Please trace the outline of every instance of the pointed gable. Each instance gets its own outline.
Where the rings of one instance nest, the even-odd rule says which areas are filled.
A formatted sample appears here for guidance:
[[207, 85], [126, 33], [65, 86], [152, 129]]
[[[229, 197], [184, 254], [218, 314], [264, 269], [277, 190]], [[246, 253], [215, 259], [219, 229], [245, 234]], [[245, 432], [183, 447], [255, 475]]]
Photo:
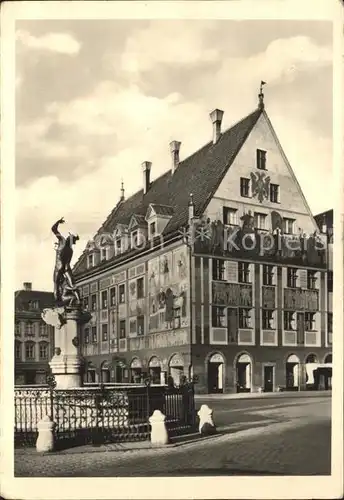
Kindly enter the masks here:
[[[117, 204], [115, 208], [103, 224], [101, 229], [111, 233], [121, 224], [128, 226], [133, 215], [145, 218], [149, 207], [155, 211], [155, 207], [172, 207], [167, 209], [171, 217], [164, 229], [163, 234], [168, 235], [188, 224], [188, 210], [189, 194], [193, 193], [196, 215], [202, 214], [226, 173], [230, 167], [254, 126], [261, 115], [262, 110], [258, 109], [241, 120], [223, 133], [215, 144], [211, 141], [193, 154], [179, 163], [178, 167], [173, 174], [170, 169], [152, 182], [148, 191], [144, 194], [143, 189]], [[85, 265], [82, 255], [75, 267], [75, 273], [83, 272]]]

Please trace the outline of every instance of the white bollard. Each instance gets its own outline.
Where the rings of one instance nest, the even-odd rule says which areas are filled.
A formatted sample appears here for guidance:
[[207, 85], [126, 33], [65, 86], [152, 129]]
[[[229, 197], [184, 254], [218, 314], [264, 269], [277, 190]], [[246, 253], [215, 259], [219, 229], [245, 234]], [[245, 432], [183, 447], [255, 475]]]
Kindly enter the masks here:
[[152, 415], [149, 419], [151, 426], [151, 443], [154, 445], [163, 445], [168, 444], [169, 440], [167, 431], [165, 423], [166, 416], [159, 410], [155, 410]]
[[208, 435], [216, 433], [216, 427], [213, 420], [213, 410], [211, 409], [206, 405], [202, 405], [199, 411], [198, 410], [198, 415], [200, 420], [199, 425], [199, 433], [203, 435]]
[[55, 424], [47, 414], [42, 420], [38, 422], [37, 426], [38, 430], [38, 437], [36, 443], [36, 452], [48, 452], [54, 450], [54, 432]]

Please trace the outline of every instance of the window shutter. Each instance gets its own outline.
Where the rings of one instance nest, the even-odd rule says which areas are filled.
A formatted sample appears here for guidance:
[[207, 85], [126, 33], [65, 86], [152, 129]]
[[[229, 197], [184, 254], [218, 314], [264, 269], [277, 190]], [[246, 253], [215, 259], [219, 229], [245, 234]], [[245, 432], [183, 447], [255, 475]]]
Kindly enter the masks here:
[[238, 262], [234, 261], [226, 261], [225, 264], [225, 279], [230, 282], [238, 282]]
[[287, 286], [287, 268], [283, 267], [282, 270], [282, 288], [286, 288]]
[[273, 271], [272, 282], [273, 285], [277, 285], [278, 282], [277, 277], [277, 268], [278, 270], [277, 266], [273, 266], [272, 273]]

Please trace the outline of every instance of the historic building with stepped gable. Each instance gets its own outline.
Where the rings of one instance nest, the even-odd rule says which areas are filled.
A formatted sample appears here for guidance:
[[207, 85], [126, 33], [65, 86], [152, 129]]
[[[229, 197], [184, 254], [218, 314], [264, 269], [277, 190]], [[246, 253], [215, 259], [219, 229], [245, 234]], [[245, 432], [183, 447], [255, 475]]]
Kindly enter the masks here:
[[328, 330], [329, 318], [327, 284], [327, 236], [320, 231], [268, 117], [261, 91], [257, 109], [224, 132], [221, 128], [223, 111], [216, 109], [210, 115], [212, 126], [212, 140], [186, 159], [180, 160], [180, 141], [170, 142], [171, 168], [155, 180], [151, 180], [151, 162], [142, 163], [143, 187], [126, 200], [123, 185], [119, 201], [75, 265], [74, 272], [84, 305], [92, 314], [92, 318], [82, 331], [81, 348], [85, 361], [85, 380], [92, 382], [138, 382], [149, 376], [154, 383], [165, 383], [172, 378], [177, 385], [182, 376], [197, 378], [196, 393], [251, 391], [301, 390], [308, 388], [329, 387], [329, 375], [309, 376], [308, 365], [330, 361], [332, 334]]

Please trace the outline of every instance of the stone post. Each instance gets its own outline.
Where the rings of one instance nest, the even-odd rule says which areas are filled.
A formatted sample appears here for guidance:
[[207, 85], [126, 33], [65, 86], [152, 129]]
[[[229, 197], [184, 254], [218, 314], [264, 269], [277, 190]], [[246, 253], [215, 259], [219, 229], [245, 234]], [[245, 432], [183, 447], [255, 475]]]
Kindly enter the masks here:
[[82, 358], [80, 354], [80, 328], [82, 324], [88, 322], [91, 316], [88, 312], [84, 312], [78, 307], [66, 307], [56, 309], [43, 311], [42, 317], [44, 321], [55, 326], [55, 353], [49, 364], [56, 383], [56, 389], [64, 389], [77, 388], [82, 385], [81, 371], [82, 365]]
[[199, 425], [199, 433], [203, 435], [210, 435], [216, 433], [216, 427], [213, 420], [213, 410], [211, 409], [206, 405], [202, 405], [199, 411], [198, 410], [198, 415], [200, 420]]
[[38, 437], [36, 443], [36, 448], [37, 452], [49, 452], [54, 450], [54, 432], [55, 424], [47, 414], [42, 420], [38, 422], [37, 426], [38, 432]]
[[167, 431], [165, 423], [166, 416], [159, 410], [155, 410], [152, 415], [149, 419], [151, 426], [151, 443], [156, 446], [168, 444], [169, 440]]

